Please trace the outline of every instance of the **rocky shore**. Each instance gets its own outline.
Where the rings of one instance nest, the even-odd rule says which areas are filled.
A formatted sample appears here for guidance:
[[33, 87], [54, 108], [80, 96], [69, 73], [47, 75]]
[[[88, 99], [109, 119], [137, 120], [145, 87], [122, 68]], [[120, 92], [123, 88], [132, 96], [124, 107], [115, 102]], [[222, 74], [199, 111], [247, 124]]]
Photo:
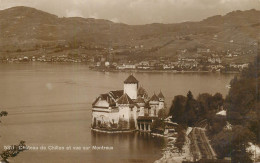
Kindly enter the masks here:
[[192, 156], [190, 152], [190, 141], [188, 137], [189, 133], [191, 132], [191, 128], [188, 128], [186, 134], [186, 141], [183, 147], [183, 152], [179, 154], [175, 146], [174, 145], [176, 138], [171, 136], [168, 137], [169, 141], [165, 149], [163, 149], [163, 155], [160, 159], [155, 161], [154, 163], [182, 163], [182, 161], [187, 160], [192, 160]]

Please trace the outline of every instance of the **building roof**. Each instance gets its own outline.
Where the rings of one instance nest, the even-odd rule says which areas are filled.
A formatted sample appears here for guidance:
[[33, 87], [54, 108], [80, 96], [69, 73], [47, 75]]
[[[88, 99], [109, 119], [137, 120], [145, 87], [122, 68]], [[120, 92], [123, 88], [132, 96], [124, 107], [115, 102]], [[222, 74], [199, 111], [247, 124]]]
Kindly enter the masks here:
[[120, 104], [134, 104], [134, 103], [130, 97], [125, 93], [126, 94], [124, 94], [118, 99], [117, 103]]
[[100, 100], [104, 100], [108, 102], [109, 106], [115, 106], [116, 104], [114, 100], [110, 97], [108, 93], [106, 94], [101, 94], [92, 104], [92, 106], [96, 106], [94, 105]]
[[143, 98], [139, 96], [138, 97], [135, 101], [137, 103], [141, 103], [145, 104], [145, 102]]
[[152, 123], [152, 120], [157, 119], [157, 117], [145, 116], [138, 116], [137, 120], [140, 121], [151, 121]]
[[118, 99], [123, 95], [124, 91], [122, 90], [119, 90], [115, 91], [110, 91], [109, 93], [116, 101]]
[[123, 82], [126, 83], [138, 83], [139, 82], [132, 74]]
[[158, 97], [164, 99], [165, 98], [161, 91], [160, 92], [158, 95]]
[[148, 96], [146, 90], [142, 87], [140, 85], [139, 89], [138, 87], [137, 96], [144, 96], [146, 99]]
[[150, 101], [159, 101], [159, 99], [157, 95], [155, 94], [151, 97]]

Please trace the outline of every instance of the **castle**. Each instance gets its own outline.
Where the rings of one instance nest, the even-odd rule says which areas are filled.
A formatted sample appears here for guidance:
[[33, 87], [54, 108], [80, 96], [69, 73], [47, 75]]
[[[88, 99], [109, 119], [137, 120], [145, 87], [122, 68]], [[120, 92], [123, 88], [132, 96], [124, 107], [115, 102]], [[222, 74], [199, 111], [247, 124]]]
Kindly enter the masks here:
[[131, 74], [124, 82], [124, 90], [110, 91], [109, 93], [103, 94], [96, 98], [92, 105], [92, 128], [102, 130], [133, 130], [150, 131], [153, 120], [158, 117], [159, 110], [164, 109], [165, 105], [165, 99], [161, 91], [158, 95], [154, 94], [150, 99], [147, 93], [143, 87], [139, 86], [139, 81]]

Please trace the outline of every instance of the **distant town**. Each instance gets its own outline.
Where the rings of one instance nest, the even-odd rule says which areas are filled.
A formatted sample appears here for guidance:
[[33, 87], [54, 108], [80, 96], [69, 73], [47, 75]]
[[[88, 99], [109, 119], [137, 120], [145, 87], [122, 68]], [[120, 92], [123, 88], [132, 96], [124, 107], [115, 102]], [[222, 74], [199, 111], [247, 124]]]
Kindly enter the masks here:
[[[181, 49], [177, 50], [175, 58], [171, 57], [161, 57], [157, 59], [151, 57], [133, 58], [121, 58], [117, 57], [114, 53], [106, 54], [91, 55], [77, 54], [66, 54], [50, 56], [51, 55], [24, 56], [0, 57], [0, 63], [19, 63], [40, 62], [63, 63], [81, 63], [88, 64], [92, 70], [103, 71], [158, 71], [181, 72], [211, 72], [234, 73], [240, 72], [244, 69], [248, 67], [249, 63], [241, 63], [232, 62], [235, 59], [244, 55], [253, 55], [254, 52], [252, 50], [244, 51], [238, 49], [231, 51], [214, 51], [210, 49], [204, 48], [197, 48], [196, 54], [190, 55], [187, 49]], [[227, 60], [232, 60], [228, 63]]]

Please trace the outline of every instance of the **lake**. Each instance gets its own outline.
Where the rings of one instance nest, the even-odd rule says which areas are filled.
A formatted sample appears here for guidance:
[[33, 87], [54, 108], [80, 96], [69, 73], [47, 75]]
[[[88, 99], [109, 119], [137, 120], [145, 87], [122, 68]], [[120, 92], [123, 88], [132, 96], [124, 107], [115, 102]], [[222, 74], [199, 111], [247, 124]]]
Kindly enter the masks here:
[[[51, 162], [55, 163], [62, 162], [152, 162], [158, 159], [162, 156], [162, 151], [167, 141], [161, 138], [152, 137], [147, 134], [136, 133], [128, 134], [104, 134], [91, 132], [90, 128], [91, 120], [91, 104], [99, 94], [115, 90], [123, 89], [123, 81], [128, 77], [130, 73], [122, 72], [99, 72], [89, 70], [88, 65], [78, 64], [60, 64], [38, 63], [31, 63], [29, 64], [0, 64], [0, 109], [10, 112], [7, 117], [3, 117], [0, 126], [0, 151], [6, 145], [18, 144], [19, 140], [25, 140], [27, 145], [33, 147], [47, 147], [47, 149], [39, 149], [29, 150], [19, 154], [16, 158], [12, 158], [13, 162], [32, 162], [36, 163], [40, 162], [47, 163]], [[134, 76], [138, 79], [141, 86], [145, 88], [150, 96], [161, 91], [166, 98], [167, 107], [170, 107], [171, 102], [175, 95], [186, 95], [190, 89], [195, 97], [200, 93], [206, 92], [213, 94], [217, 92], [221, 93], [225, 96], [228, 92], [226, 86], [235, 74], [205, 73], [147, 73], [134, 73]], [[86, 149], [93, 146], [101, 147], [101, 145], [114, 148], [110, 150], [98, 149]], [[69, 147], [81, 147], [76, 150], [69, 150]], [[68, 147], [68, 150], [56, 149], [57, 148]]]

